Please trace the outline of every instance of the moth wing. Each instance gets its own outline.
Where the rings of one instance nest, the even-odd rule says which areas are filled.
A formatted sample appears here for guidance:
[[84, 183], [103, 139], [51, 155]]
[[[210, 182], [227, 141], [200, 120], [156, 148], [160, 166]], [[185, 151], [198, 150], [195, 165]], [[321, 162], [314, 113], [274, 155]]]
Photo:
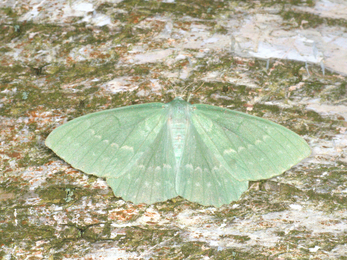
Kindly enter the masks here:
[[211, 151], [232, 176], [240, 181], [264, 179], [279, 175], [310, 155], [311, 151], [308, 145], [299, 135], [284, 127], [268, 120], [231, 110], [207, 105], [200, 104], [192, 106], [192, 121], [204, 143], [209, 147]]
[[242, 193], [248, 189], [248, 181], [239, 181], [231, 176], [222, 163], [218, 160], [207, 146], [194, 126], [191, 123], [189, 126], [184, 149], [180, 165], [176, 179], [176, 188], [179, 195], [191, 201], [197, 202], [203, 205], [213, 205], [218, 207], [224, 204], [228, 204], [232, 201], [238, 200]]
[[46, 145], [56, 153], [60, 157], [70, 164], [75, 168], [87, 173], [102, 177], [118, 177], [124, 174], [145, 152], [153, 143], [166, 121], [167, 113], [164, 104], [158, 103], [153, 103], [149, 104], [137, 105], [102, 111], [86, 115], [75, 119], [55, 129], [46, 139]]
[[130, 200], [136, 204], [141, 203], [148, 203], [148, 204], [166, 200], [178, 196], [175, 189], [176, 163], [170, 135], [167, 124], [164, 125], [152, 143], [138, 160], [128, 168], [123, 176], [117, 177], [112, 177], [107, 179], [108, 186], [111, 186], [116, 196], [120, 196], [125, 200]]

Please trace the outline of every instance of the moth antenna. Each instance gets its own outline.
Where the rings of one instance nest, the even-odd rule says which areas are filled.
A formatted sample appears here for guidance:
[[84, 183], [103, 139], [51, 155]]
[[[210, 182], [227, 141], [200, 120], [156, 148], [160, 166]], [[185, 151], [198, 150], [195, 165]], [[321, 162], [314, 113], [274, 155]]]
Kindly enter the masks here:
[[[197, 89], [193, 89], [192, 92], [194, 94], [193, 92], [195, 92], [199, 90], [204, 84], [206, 82], [203, 82]], [[191, 95], [190, 94], [187, 102], [189, 102], [189, 99]]]
[[[182, 93], [189, 87], [193, 84], [195, 83], [193, 82], [191, 83], [185, 87], [183, 88]], [[188, 102], [189, 98], [190, 98], [190, 94], [189, 94], [187, 102]], [[183, 95], [182, 94], [182, 96], [183, 96]]]
[[341, 99], [334, 102], [332, 103], [336, 104], [347, 100], [347, 98], [343, 98], [345, 99]]
[[169, 79], [166, 80], [170, 83], [170, 86], [174, 93], [174, 97], [176, 98], [177, 96], [177, 92], [175, 86], [171, 80]]
[[177, 94], [176, 89], [177, 88], [173, 87], [175, 99], [177, 96]]

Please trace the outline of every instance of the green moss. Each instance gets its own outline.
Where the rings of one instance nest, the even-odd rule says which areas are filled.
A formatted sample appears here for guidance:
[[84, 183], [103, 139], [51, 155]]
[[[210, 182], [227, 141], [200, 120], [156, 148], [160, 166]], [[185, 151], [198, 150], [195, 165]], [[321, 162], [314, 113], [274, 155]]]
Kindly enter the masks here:
[[44, 202], [54, 203], [55, 204], [59, 204], [64, 203], [64, 199], [66, 198], [66, 190], [65, 192], [66, 187], [45, 187], [45, 188], [37, 190], [37, 193]]
[[39, 196], [44, 203], [61, 205], [62, 204], [68, 204], [75, 203], [82, 197], [88, 194], [94, 194], [98, 191], [90, 189], [83, 189], [80, 187], [68, 184], [63, 184], [65, 185], [44, 185], [44, 187], [40, 187], [35, 191]]
[[250, 240], [251, 238], [249, 236], [235, 235], [221, 235], [220, 238], [222, 239], [226, 238], [230, 238], [234, 240], [238, 243], [245, 243], [245, 242]]
[[107, 3], [103, 3], [99, 5], [96, 9], [97, 12], [100, 13], [106, 13], [109, 11], [107, 10], [112, 10], [112, 9], [115, 5], [111, 3], [105, 2]]
[[[27, 187], [25, 187], [24, 183], [26, 183], [25, 181], [21, 179], [8, 177], [5, 181], [1, 182], [0, 183], [0, 211], [3, 209], [9, 207], [7, 206], [12, 206], [14, 200], [19, 201], [21, 200], [21, 195], [27, 191]], [[1, 213], [0, 216], [6, 217], [5, 216], [6, 214], [2, 215]]]
[[8, 47], [0, 47], [0, 52], [2, 53], [6, 53], [11, 51], [12, 49]]
[[159, 229], [155, 228], [155, 229], [135, 227], [130, 227], [126, 229], [126, 236], [122, 237], [122, 238], [119, 242], [121, 246], [129, 248], [135, 250], [139, 247], [143, 248], [144, 247], [149, 248], [154, 246], [164, 241], [169, 240], [172, 242], [169, 243], [174, 243], [175, 241], [171, 241], [173, 238], [180, 239], [175, 237], [175, 231], [173, 230]]
[[[10, 114], [15, 117], [25, 116], [30, 110], [37, 110], [37, 106], [42, 106], [53, 109], [59, 107], [65, 107], [65, 109], [76, 107], [76, 104], [80, 102], [79, 97], [84, 98], [99, 90], [97, 87], [90, 87], [84, 89], [76, 95], [71, 93], [64, 93], [58, 88], [53, 88], [49, 91], [45, 91], [29, 83], [30, 84], [13, 86], [17, 88], [17, 92], [14, 94], [12, 103], [5, 103], [0, 113], [0, 115], [6, 115]], [[62, 83], [66, 83], [71, 82], [73, 78], [78, 77], [82, 78], [87, 76], [96, 77], [100, 76], [100, 71], [98, 73], [97, 69], [90, 69], [88, 66], [84, 67], [80, 67], [72, 70], [62, 78]], [[96, 106], [104, 105], [107, 101], [107, 97], [95, 96], [97, 97], [86, 100], [86, 105], [85, 109], [90, 111], [96, 108]], [[107, 65], [103, 65], [101, 69], [102, 73], [108, 72]], [[27, 93], [24, 100], [23, 98], [23, 92]]]
[[202, 242], [186, 242], [181, 246], [181, 250], [185, 258], [197, 259], [196, 258], [196, 257], [200, 257], [203, 255], [208, 255], [210, 250], [208, 247], [205, 248], [206, 243]]
[[16, 241], [20, 241], [28, 243], [28, 242], [37, 241], [43, 239], [50, 239], [54, 237], [54, 233], [55, 231], [54, 227], [50, 226], [40, 225], [42, 226], [36, 226], [32, 225], [27, 222], [27, 216], [18, 216], [18, 226], [13, 223], [3, 224], [0, 233], [0, 244], [10, 245], [12, 243]]
[[178, 196], [171, 199], [161, 202], [155, 203], [155, 205], [158, 211], [164, 213], [172, 212], [176, 214], [177, 214], [183, 211], [188, 207], [194, 210], [198, 210], [206, 207], [197, 203], [191, 202], [185, 199], [180, 196]]
[[17, 18], [18, 16], [18, 14], [16, 12], [15, 13], [11, 7], [6, 7], [4, 8], [0, 8], [1, 11], [5, 14], [11, 18]]
[[169, 13], [173, 14], [178, 17], [183, 15], [187, 15], [191, 16], [195, 18], [212, 19], [216, 14], [216, 10], [220, 11], [227, 7], [227, 2], [220, 1], [204, 0], [197, 0], [193, 2], [189, 2], [182, 0], [175, 1], [174, 3], [169, 3], [153, 1], [137, 0], [132, 0], [128, 1], [125, 1], [118, 4], [117, 8], [128, 10], [129, 14], [117, 14], [114, 18], [123, 22], [129, 22], [128, 18], [136, 21], [144, 19], [149, 16], [151, 16], [154, 14], [160, 15], [161, 14]]
[[326, 85], [323, 85], [321, 89], [320, 88], [320, 93], [321, 101], [324, 102], [330, 102], [334, 101], [334, 103], [339, 103], [347, 99], [347, 82], [345, 81], [341, 82], [336, 82], [334, 86], [330, 86], [330, 89], [326, 90]]
[[77, 79], [83, 79], [88, 78], [86, 79], [101, 77], [110, 73], [114, 71], [114, 65], [117, 61], [116, 57], [112, 63], [105, 63], [98, 65], [99, 64], [94, 64], [90, 61], [87, 61], [75, 63], [68, 67], [65, 66], [58, 69], [56, 67], [55, 71], [58, 71], [54, 74], [47, 78], [50, 80], [55, 81], [58, 75], [61, 80], [61, 84], [68, 84], [73, 82]]
[[[24, 74], [22, 73], [28, 69], [26, 67], [19, 64], [15, 64], [12, 66], [0, 66], [0, 72], [3, 73], [9, 78], [9, 76], [14, 76], [14, 74], [20, 75]], [[13, 79], [13, 77], [10, 78]], [[12, 74], [9, 74], [10, 73]]]
[[81, 230], [75, 226], [67, 225], [63, 229], [61, 233], [60, 231], [60, 235], [62, 239], [62, 242], [61, 240], [55, 241], [55, 245], [53, 245], [57, 248], [61, 248], [61, 243], [63, 243], [67, 241], [74, 241], [81, 238], [82, 237]]
[[89, 226], [83, 231], [81, 236], [85, 239], [92, 242], [103, 240], [110, 240], [111, 233], [110, 235], [111, 225], [108, 223], [104, 224], [91, 225]]
[[[289, 203], [302, 200], [308, 200], [315, 205], [315, 209], [330, 213], [334, 212], [339, 209], [344, 209], [347, 202], [347, 197], [343, 194], [335, 193], [336, 188], [342, 186], [346, 181], [346, 171], [338, 168], [330, 167], [327, 168], [323, 167], [319, 167], [318, 169], [314, 168], [305, 171], [305, 173], [299, 172], [296, 174], [288, 175], [284, 177], [289, 183], [292, 177], [295, 183], [305, 183], [297, 186], [301, 187], [299, 188], [290, 184], [269, 180], [260, 181], [260, 190], [266, 192], [270, 197], [269, 201], [274, 206], [278, 201], [280, 202], [289, 201]], [[281, 204], [286, 207], [285, 203]]]
[[345, 19], [338, 19], [323, 17], [310, 13], [303, 12], [303, 13], [290, 10], [291, 11], [283, 11], [281, 14], [284, 20], [288, 20], [295, 19], [296, 23], [300, 26], [302, 23], [302, 21], [306, 21], [309, 23], [303, 24], [304, 29], [305, 28], [315, 28], [320, 25], [324, 24], [328, 26], [338, 26], [347, 27], [347, 23]]

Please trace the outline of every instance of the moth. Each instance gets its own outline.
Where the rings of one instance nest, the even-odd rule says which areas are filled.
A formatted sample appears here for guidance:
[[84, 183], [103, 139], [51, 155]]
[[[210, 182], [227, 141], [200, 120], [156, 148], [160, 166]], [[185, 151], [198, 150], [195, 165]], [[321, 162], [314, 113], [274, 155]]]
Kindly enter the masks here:
[[170, 199], [178, 196], [203, 205], [212, 205], [218, 207], [239, 199], [242, 193], [248, 189], [248, 181], [268, 178], [279, 175], [310, 155], [311, 151], [305, 140], [285, 127], [264, 119], [224, 108], [203, 104], [190, 104], [178, 96], [172, 101], [166, 104], [160, 103], [152, 103], [129, 106], [92, 113], [75, 119], [55, 129], [46, 140], [46, 145], [60, 157], [77, 169], [89, 174], [105, 178], [115, 195], [134, 203], [153, 203]]

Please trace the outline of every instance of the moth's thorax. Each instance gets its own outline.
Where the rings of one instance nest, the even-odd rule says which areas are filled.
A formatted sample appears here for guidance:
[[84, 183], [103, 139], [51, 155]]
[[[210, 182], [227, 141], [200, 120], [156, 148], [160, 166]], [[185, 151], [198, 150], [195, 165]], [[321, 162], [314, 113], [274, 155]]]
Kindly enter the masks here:
[[179, 163], [182, 156], [183, 150], [185, 143], [188, 129], [190, 122], [189, 123], [190, 104], [180, 98], [176, 98], [176, 99], [169, 103], [169, 109], [168, 128], [170, 132], [175, 155], [176, 163]]

